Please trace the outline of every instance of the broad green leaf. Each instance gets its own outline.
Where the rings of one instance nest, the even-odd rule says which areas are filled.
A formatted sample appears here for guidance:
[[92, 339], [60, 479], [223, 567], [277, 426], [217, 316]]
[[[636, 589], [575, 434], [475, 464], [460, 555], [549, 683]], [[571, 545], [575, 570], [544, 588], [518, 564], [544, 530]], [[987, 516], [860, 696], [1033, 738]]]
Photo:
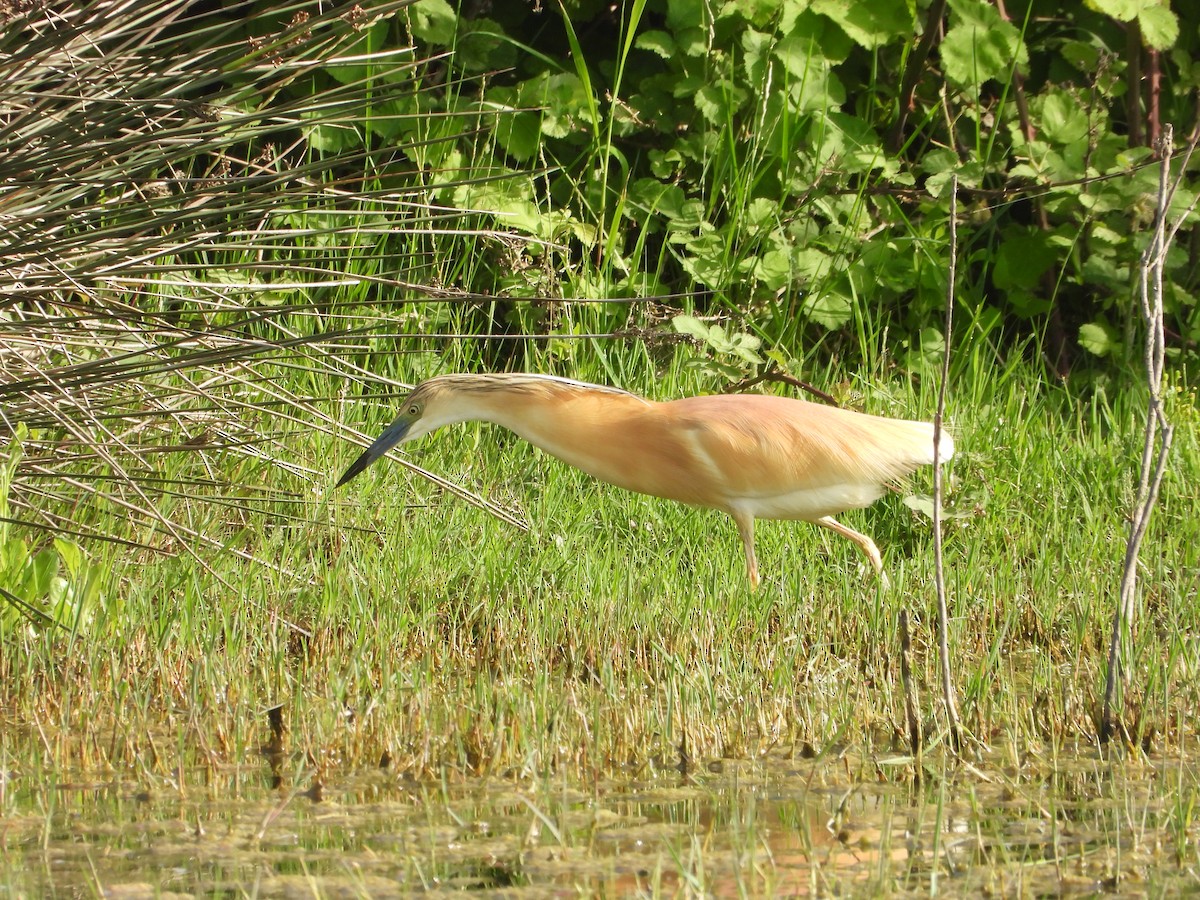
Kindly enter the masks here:
[[485, 183], [460, 185], [454, 192], [455, 205], [464, 210], [492, 214], [498, 227], [548, 240], [553, 239], [556, 229], [562, 224], [560, 219], [541, 213], [531, 199], [533, 191], [528, 182], [514, 177]]
[[724, 235], [713, 232], [687, 240], [685, 245], [686, 251], [681, 260], [684, 269], [694, 280], [710, 288], [719, 289], [726, 287], [729, 276], [728, 266], [726, 262], [726, 249]]
[[446, 0], [417, 0], [405, 9], [409, 22], [408, 27], [413, 36], [428, 43], [446, 46], [453, 45], [458, 19], [457, 13]]
[[519, 162], [527, 162], [533, 157], [540, 145], [540, 117], [538, 113], [516, 111], [509, 109], [496, 116], [493, 134], [503, 150]]
[[562, 138], [581, 130], [589, 118], [589, 100], [584, 84], [575, 73], [562, 73], [551, 75], [543, 73], [522, 83], [517, 91], [521, 106], [535, 106], [540, 108], [540, 131], [548, 137]]
[[774, 47], [774, 54], [791, 76], [796, 79], [823, 78], [828, 63], [820, 53], [820, 48], [815, 39], [808, 36], [788, 36], [777, 42]]
[[932, 496], [920, 494], [905, 495], [902, 499], [903, 504], [914, 511], [919, 513], [927, 518], [932, 519], [934, 511], [934, 505]]
[[1078, 339], [1081, 347], [1096, 356], [1103, 357], [1120, 348], [1119, 334], [1103, 319], [1081, 325]]
[[58, 554], [53, 550], [47, 548], [36, 554], [32, 559], [31, 564], [26, 572], [25, 587], [25, 595], [27, 599], [39, 598], [45, 595], [50, 591], [52, 584], [58, 573], [60, 561]]
[[88, 559], [80, 546], [73, 541], [69, 541], [64, 538], [54, 538], [54, 550], [58, 552], [60, 558], [68, 571], [74, 576], [78, 576], [84, 565]]
[[667, 24], [676, 32], [689, 27], [697, 29], [706, 28], [709, 24], [709, 5], [706, 0], [667, 0]]
[[744, 221], [751, 227], [756, 228], [773, 225], [779, 219], [780, 207], [777, 200], [759, 197], [752, 200], [746, 208]]
[[1159, 0], [1085, 0], [1085, 5], [1123, 22], [1131, 21], [1145, 9], [1156, 4]]
[[726, 123], [728, 117], [727, 98], [723, 85], [703, 85], [695, 95], [695, 103], [697, 108], [701, 113], [711, 124], [719, 126]]
[[757, 261], [754, 269], [755, 277], [765, 285], [769, 290], [778, 291], [785, 287], [791, 280], [792, 275], [790, 254], [784, 250], [778, 249], [771, 249], [762, 254]]
[[1042, 131], [1049, 141], [1059, 144], [1072, 144], [1086, 138], [1089, 130], [1088, 118], [1078, 99], [1062, 91], [1056, 91], [1045, 97], [1042, 108]]
[[995, 8], [985, 2], [965, 2], [954, 5], [958, 22], [950, 28], [940, 46], [940, 53], [947, 78], [961, 87], [973, 88], [989, 80], [1005, 81], [1014, 65], [1027, 63], [1027, 52], [1016, 27], [1003, 19]]
[[836, 164], [840, 172], [868, 173], [883, 163], [885, 156], [877, 136], [868, 123], [861, 118], [834, 111], [814, 117], [810, 127], [811, 135], [809, 141], [813, 148], [814, 156], [821, 165]]
[[[633, 208], [632, 217], [641, 220], [633, 213], [642, 212], [661, 216], [669, 222], [680, 219], [683, 215], [686, 196], [683, 190], [678, 185], [667, 183], [651, 178], [641, 178], [633, 182], [628, 189], [629, 206]], [[698, 226], [699, 221], [682, 226], [686, 231]]]
[[[310, 147], [320, 153], [327, 154], [336, 154], [362, 146], [362, 140], [356, 128], [348, 124], [321, 123], [301, 127]], [[315, 112], [310, 115], [302, 111], [300, 116], [301, 120], [320, 117], [321, 113]]]
[[1050, 244], [1046, 233], [1036, 229], [1024, 229], [1013, 227], [1007, 231], [995, 254], [992, 274], [995, 285], [1002, 290], [1016, 289], [1031, 290], [1037, 286], [1043, 274], [1058, 258], [1058, 254]]
[[1178, 18], [1165, 4], [1161, 3], [1142, 10], [1137, 17], [1144, 43], [1149, 47], [1156, 50], [1166, 50], [1174, 46], [1179, 37], [1180, 30]]
[[412, 104], [405, 99], [395, 99], [373, 104], [370, 116], [364, 119], [364, 125], [369, 128], [369, 132], [389, 140], [410, 132], [414, 129], [416, 121]]
[[747, 362], [757, 365], [763, 364], [763, 359], [757, 352], [761, 344], [761, 339], [754, 335], [739, 332], [733, 335], [730, 340], [730, 350], [737, 356]]
[[826, 285], [820, 292], [808, 294], [802, 304], [803, 312], [816, 322], [829, 329], [839, 328], [850, 320], [852, 313], [852, 298], [833, 285]]
[[746, 76], [752, 83], [757, 84], [761, 83], [765, 74], [765, 62], [773, 49], [774, 39], [771, 35], [752, 29], [746, 29], [741, 36], [742, 57], [742, 63]]
[[905, 356], [905, 366], [911, 370], [920, 370], [925, 368], [937, 366], [943, 358], [945, 342], [943, 333], [939, 329], [931, 327], [924, 327], [918, 334], [915, 340], [904, 341], [908, 346]]
[[704, 57], [708, 52], [708, 34], [704, 29], [694, 28], [685, 30], [676, 34], [677, 46], [684, 55], [692, 57]]
[[793, 254], [793, 262], [799, 275], [809, 282], [825, 277], [830, 272], [832, 264], [829, 256], [817, 247], [807, 247]]
[[473, 19], [460, 19], [457, 24], [458, 28], [454, 57], [454, 63], [469, 72], [479, 73], [512, 67], [517, 59], [518, 51], [499, 23], [490, 18], [480, 17]]
[[684, 314], [673, 316], [671, 322], [676, 332], [693, 336], [707, 343], [709, 335], [709, 326], [696, 317]]
[[675, 54], [677, 49], [673, 38], [666, 32], [654, 30], [642, 33], [637, 38], [634, 46], [639, 49], [647, 50], [656, 54], [665, 59], [671, 59]]
[[342, 84], [358, 84], [364, 82], [373, 75], [381, 74], [381, 66], [361, 61], [361, 57], [375, 52], [385, 45], [390, 25], [385, 19], [381, 19], [369, 28], [362, 32], [359, 38], [340, 53], [338, 59], [355, 60], [351, 62], [332, 62], [324, 67], [326, 72], [334, 79]]
[[913, 13], [907, 0], [871, 0], [867, 2], [847, 2], [843, 0], [812, 0], [811, 10], [832, 19], [858, 45], [873, 50], [899, 37], [912, 34], [914, 27]]
[[1043, 315], [1051, 309], [1051, 302], [1043, 296], [1028, 291], [1017, 289], [1013, 289], [1006, 292], [1005, 298], [1009, 307], [1016, 315], [1026, 318], [1031, 318]]
[[1086, 73], [1094, 73], [1100, 59], [1100, 52], [1099, 48], [1090, 43], [1080, 40], [1070, 40], [1063, 43], [1060, 48], [1061, 55], [1077, 69]]

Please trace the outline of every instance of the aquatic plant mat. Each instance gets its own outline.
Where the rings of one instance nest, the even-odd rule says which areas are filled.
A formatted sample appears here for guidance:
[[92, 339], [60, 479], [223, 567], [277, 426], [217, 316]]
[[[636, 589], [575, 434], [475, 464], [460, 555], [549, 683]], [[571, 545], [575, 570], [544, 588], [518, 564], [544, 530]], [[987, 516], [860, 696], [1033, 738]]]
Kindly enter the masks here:
[[258, 761], [192, 769], [157, 778], [123, 771], [100, 778], [60, 773], [38, 784], [10, 777], [0, 838], [0, 893], [9, 896], [91, 895], [109, 897], [386, 897], [471, 890], [492, 896], [651, 895], [1061, 895], [1162, 896], [1200, 889], [1196, 850], [1200, 835], [1196, 746], [1171, 757], [1124, 753], [1107, 758], [1078, 748], [1069, 757], [1048, 746], [1018, 755], [994, 750], [968, 764], [928, 759], [919, 785], [910, 759], [861, 755], [835, 746], [819, 756], [774, 752], [758, 760], [661, 760], [587, 779], [500, 773], [480, 778], [445, 769], [438, 778], [416, 779], [379, 768], [314, 772], [310, 761], [278, 750], [269, 737]]

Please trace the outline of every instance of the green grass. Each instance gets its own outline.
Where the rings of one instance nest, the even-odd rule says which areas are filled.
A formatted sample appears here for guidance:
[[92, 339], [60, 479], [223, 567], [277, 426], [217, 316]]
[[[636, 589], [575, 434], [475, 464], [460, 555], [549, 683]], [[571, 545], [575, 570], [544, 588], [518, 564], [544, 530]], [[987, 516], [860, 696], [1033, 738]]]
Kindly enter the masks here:
[[[79, 823], [99, 848], [111, 820], [201, 821], [254, 847], [270, 821], [302, 832], [338, 803], [361, 812], [388, 793], [381, 831], [421, 835], [397, 856], [404, 886], [451, 884], [463, 867], [488, 868], [496, 852], [521, 880], [596, 889], [573, 865], [595, 862], [602, 813], [678, 826], [630, 863], [643, 893], [794, 890], [785, 852], [804, 856], [801, 884], [816, 892], [952, 891], [959, 864], [992, 863], [995, 891], [1098, 883], [1132, 870], [1154, 891], [1195, 885], [1197, 830], [1200, 413], [1183, 356], [1167, 402], [1177, 427], [1171, 467], [1141, 555], [1137, 635], [1120, 720], [1129, 739], [1100, 754], [1095, 723], [1141, 442], [1144, 389], [1119, 361], [1048, 384], [1039, 348], [1001, 340], [1005, 317], [979, 297], [982, 260], [961, 285], [948, 414], [958, 453], [948, 469], [946, 545], [953, 665], [972, 769], [945, 754], [936, 672], [931, 524], [893, 495], [844, 519], [880, 544], [893, 588], [885, 592], [851, 543], [805, 523], [759, 523], [760, 591], [749, 592], [737, 532], [728, 517], [602, 486], [492, 426], [460, 425], [405, 447], [405, 458], [461, 486], [460, 494], [386, 461], [335, 493], [331, 486], [360, 450], [351, 435], [381, 430], [407, 385], [437, 372], [512, 367], [613, 384], [663, 399], [722, 388], [697, 360], [728, 362], [711, 349], [662, 338], [670, 314], [730, 309], [729, 332], [752, 331], [799, 376], [870, 413], [929, 419], [936, 394], [926, 334], [911, 334], [913, 318], [939, 304], [946, 251], [935, 207], [888, 206], [890, 244], [856, 262], [871, 181], [809, 171], [800, 204], [770, 200], [817, 158], [800, 155], [809, 121], [782, 112], [774, 134], [728, 122], [697, 138], [701, 207], [722, 233], [663, 232], [618, 175], [615, 106], [594, 107], [578, 160], [534, 154], [562, 194], [535, 192], [528, 171], [497, 182], [495, 132], [474, 133], [476, 89], [429, 62], [388, 95], [421, 123], [401, 140], [324, 151], [270, 112], [274, 91], [295, 88], [283, 66], [239, 103], [253, 136], [202, 127], [208, 142], [165, 139], [196, 206], [158, 191], [111, 219], [115, 185], [154, 183], [168, 164], [148, 151], [139, 119], [49, 161], [37, 141], [13, 141], [57, 174], [40, 180], [12, 153], [14, 232], [31, 236], [45, 282], [13, 284], [3, 323], [4, 464], [0, 464], [0, 585], [46, 616], [30, 618], [8, 598], [0, 605], [0, 857], [70, 843]], [[364, 124], [377, 113], [370, 71], [350, 85], [331, 75], [287, 101], [312, 125]], [[906, 758], [897, 619], [913, 615], [914, 659], [928, 741], [923, 761]], [[681, 282], [685, 261], [743, 274], [736, 296], [643, 299]], [[282, 707], [281, 798], [244, 788], [247, 769], [261, 782], [270, 707]], [[810, 246], [838, 252], [838, 263], [783, 276], [766, 252]], [[131, 97], [173, 94], [132, 55], [110, 75]], [[78, 113], [58, 91], [25, 112], [13, 134]], [[300, 29], [353, 50], [358, 32], [334, 10]], [[200, 71], [241, 71], [244, 37], [224, 35]], [[375, 853], [356, 821], [303, 844]], [[475, 821], [491, 818], [505, 838], [473, 855]], [[231, 883], [254, 878], [256, 860], [220, 858]], [[833, 300], [850, 318], [814, 325], [811, 304]], [[890, 332], [878, 309], [900, 299], [913, 310]], [[1047, 861], [1073, 869], [1049, 882], [1021, 880]], [[920, 835], [903, 873], [891, 861], [910, 833]], [[233, 78], [211, 102], [229, 111], [242, 90]], [[288, 805], [321, 784], [336, 804]], [[809, 241], [814, 209], [832, 226], [826, 243]], [[464, 497], [475, 495], [528, 527], [510, 525]], [[877, 855], [856, 856], [865, 817]], [[631, 303], [561, 302], [617, 295], [637, 294]], [[0, 892], [37, 892], [9, 873]], [[302, 854], [275, 867], [291, 874], [308, 865]], [[603, 70], [575, 52], [579, 75]], [[372, 892], [356, 871], [347, 891]], [[60, 269], [79, 283], [62, 294]]]
[[[39, 767], [141, 767], [160, 772], [204, 758], [241, 761], [262, 741], [262, 710], [282, 703], [292, 738], [316, 760], [362, 765], [388, 754], [396, 770], [428, 775], [447, 767], [475, 772], [609, 769], [674, 753], [684, 735], [694, 757], [754, 756], [767, 750], [847, 741], [877, 753], [892, 749], [902, 724], [896, 616], [903, 607], [916, 614], [916, 657], [927, 716], [936, 709], [930, 524], [892, 496], [845, 520], [877, 538], [894, 586], [882, 591], [851, 544], [804, 523], [762, 523], [758, 547], [765, 585], [750, 594], [735, 528], [725, 515], [626, 493], [594, 481], [490, 425], [448, 428], [410, 447], [408, 458], [514, 512], [531, 526], [525, 533], [390, 463], [378, 464], [336, 494], [328, 489], [358, 449], [328, 434], [291, 429], [285, 442], [308, 478], [261, 466], [232, 478], [263, 497], [289, 495], [286, 523], [253, 502], [235, 516], [185, 498], [172, 513], [212, 535], [224, 518], [224, 542], [278, 569], [205, 547], [164, 556], [116, 548], [94, 551], [94, 566], [112, 575], [77, 630], [14, 628], [0, 667], [4, 707], [20, 728], [0, 738], [0, 753], [34, 756]], [[1094, 739], [1093, 716], [1124, 542], [1135, 457], [1137, 392], [1081, 399], [1018, 368], [1002, 379], [955, 389], [973, 403], [949, 410], [959, 452], [951, 466], [947, 559], [954, 668], [969, 732], [984, 744], [1088, 746]], [[1171, 412], [1180, 422], [1173, 464], [1143, 555], [1137, 652], [1125, 724], [1163, 747], [1194, 733], [1197, 598], [1198, 536], [1193, 514], [1198, 455], [1193, 400], [1174, 393]], [[897, 377], [884, 384], [859, 383], [871, 412], [928, 416], [931, 398]], [[665, 398], [698, 389], [686, 373], [674, 366], [631, 386]], [[372, 432], [390, 417], [385, 405], [346, 406], [355, 426]]]

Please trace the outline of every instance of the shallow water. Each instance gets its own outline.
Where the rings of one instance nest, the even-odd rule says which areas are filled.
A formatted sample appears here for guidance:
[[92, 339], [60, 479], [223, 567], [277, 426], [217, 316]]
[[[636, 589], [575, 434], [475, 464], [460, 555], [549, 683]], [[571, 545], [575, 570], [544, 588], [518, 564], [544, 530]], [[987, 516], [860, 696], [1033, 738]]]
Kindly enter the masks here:
[[118, 898], [177, 896], [382, 897], [469, 890], [495, 896], [543, 896], [655, 894], [843, 895], [1092, 894], [1155, 896], [1200, 890], [1200, 797], [1194, 753], [1187, 758], [1069, 759], [1034, 753], [1016, 761], [987, 758], [929, 774], [914, 787], [912, 761], [829, 754], [822, 761], [773, 757], [755, 761], [714, 760], [684, 775], [675, 767], [582, 783], [550, 778], [469, 778], [450, 773], [424, 784], [380, 770], [345, 773], [320, 786], [297, 765], [294, 786], [279, 786], [266, 764], [190, 772], [185, 779], [82, 779], [32, 783], [12, 770], [5, 775], [0, 833], [0, 896], [95, 895]]

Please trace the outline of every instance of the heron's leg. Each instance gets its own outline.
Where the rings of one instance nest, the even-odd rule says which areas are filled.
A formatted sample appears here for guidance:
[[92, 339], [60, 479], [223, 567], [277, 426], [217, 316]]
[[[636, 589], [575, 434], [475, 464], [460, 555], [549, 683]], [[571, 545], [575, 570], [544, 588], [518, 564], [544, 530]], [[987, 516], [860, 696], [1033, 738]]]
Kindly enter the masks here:
[[754, 545], [754, 518], [752, 514], [739, 511], [731, 511], [731, 515], [736, 523], [744, 546], [748, 577], [752, 590], [757, 590], [760, 580]]
[[886, 587], [889, 583], [884, 571], [880, 553], [876, 545], [871, 538], [844, 525], [830, 516], [827, 516], [814, 520], [816, 524], [838, 533], [854, 542], [868, 558]]

